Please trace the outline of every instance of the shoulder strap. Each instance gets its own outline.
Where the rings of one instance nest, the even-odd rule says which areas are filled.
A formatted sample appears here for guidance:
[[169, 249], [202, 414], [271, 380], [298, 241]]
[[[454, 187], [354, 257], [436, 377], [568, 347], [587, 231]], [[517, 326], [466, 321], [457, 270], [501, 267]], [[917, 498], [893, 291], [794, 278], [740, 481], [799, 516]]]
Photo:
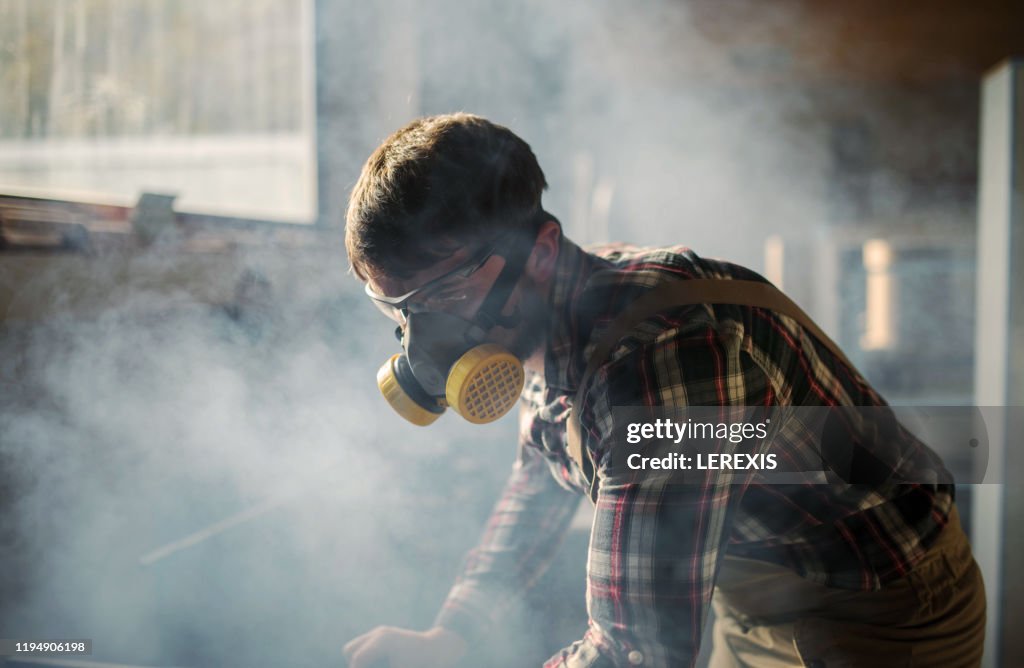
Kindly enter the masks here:
[[640, 323], [658, 313], [674, 307], [695, 304], [724, 304], [763, 308], [794, 319], [849, 368], [854, 366], [839, 348], [798, 305], [771, 284], [756, 281], [723, 279], [692, 279], [665, 283], [654, 288], [637, 300], [614, 321], [594, 349], [580, 382], [567, 423], [567, 446], [569, 456], [580, 466], [591, 485], [590, 494], [595, 501], [598, 481], [589, 453], [583, 450], [579, 411], [587, 386], [593, 375], [610, 354], [615, 345]]

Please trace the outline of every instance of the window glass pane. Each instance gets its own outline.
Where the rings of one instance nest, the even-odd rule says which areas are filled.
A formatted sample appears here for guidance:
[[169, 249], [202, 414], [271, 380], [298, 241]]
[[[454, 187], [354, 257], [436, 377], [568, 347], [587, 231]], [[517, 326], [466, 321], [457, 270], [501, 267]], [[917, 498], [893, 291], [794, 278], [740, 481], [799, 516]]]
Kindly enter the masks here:
[[142, 190], [178, 193], [176, 209], [309, 222], [315, 217], [315, 170], [312, 0], [77, 0], [0, 0], [0, 131], [0, 191], [37, 193], [47, 196], [131, 203]]

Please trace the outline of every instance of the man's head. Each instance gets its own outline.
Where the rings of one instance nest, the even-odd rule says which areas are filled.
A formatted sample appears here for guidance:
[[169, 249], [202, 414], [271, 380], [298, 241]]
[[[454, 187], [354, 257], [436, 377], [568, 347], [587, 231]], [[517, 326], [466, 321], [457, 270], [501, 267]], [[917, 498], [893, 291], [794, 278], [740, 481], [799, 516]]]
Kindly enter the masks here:
[[[425, 310], [439, 310], [471, 319], [496, 281], [511, 248], [524, 248], [529, 257], [507, 311], [519, 309], [526, 327], [494, 336], [523, 358], [537, 347], [543, 307], [537, 302], [544, 282], [552, 274], [561, 228], [541, 209], [541, 196], [547, 182], [530, 146], [508, 129], [477, 116], [461, 113], [418, 119], [392, 134], [370, 156], [352, 193], [347, 214], [346, 245], [353, 272], [378, 294], [393, 296], [428, 286], [412, 300]], [[488, 249], [496, 250], [493, 257], [487, 256]]]
[[541, 209], [541, 195], [547, 184], [530, 146], [507, 129], [475, 116], [460, 113], [417, 120], [391, 135], [370, 157], [351, 196], [347, 217], [346, 244], [353, 272], [367, 283], [367, 291], [377, 306], [400, 325], [404, 353], [393, 356], [378, 372], [378, 386], [396, 411], [416, 424], [428, 425], [449, 405], [471, 422], [487, 422], [504, 414], [513, 406], [523, 383], [523, 360], [536, 365], [547, 328], [547, 296], [559, 251], [561, 234], [559, 223]]

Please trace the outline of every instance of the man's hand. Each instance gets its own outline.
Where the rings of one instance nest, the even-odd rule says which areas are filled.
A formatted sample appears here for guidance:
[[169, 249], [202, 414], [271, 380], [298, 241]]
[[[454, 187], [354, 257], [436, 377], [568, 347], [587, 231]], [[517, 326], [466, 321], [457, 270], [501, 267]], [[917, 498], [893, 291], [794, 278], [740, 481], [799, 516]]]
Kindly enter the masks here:
[[460, 635], [437, 626], [426, 632], [419, 632], [392, 627], [380, 626], [350, 641], [343, 649], [349, 668], [452, 668], [466, 652], [466, 643]]

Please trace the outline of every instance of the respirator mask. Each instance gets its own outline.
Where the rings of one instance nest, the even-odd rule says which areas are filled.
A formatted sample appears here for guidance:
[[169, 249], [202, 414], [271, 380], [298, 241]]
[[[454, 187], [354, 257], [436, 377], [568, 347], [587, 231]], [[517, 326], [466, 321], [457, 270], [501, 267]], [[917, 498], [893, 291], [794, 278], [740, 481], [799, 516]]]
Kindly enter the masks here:
[[[406, 326], [395, 329], [404, 351], [392, 356], [378, 371], [377, 384], [385, 399], [399, 415], [416, 425], [430, 425], [449, 407], [470, 422], [477, 424], [489, 423], [507, 414], [519, 399], [525, 378], [522, 362], [503, 346], [484, 342], [484, 336], [492, 327], [513, 328], [521, 322], [522, 316], [518, 309], [510, 317], [500, 314], [520, 278], [533, 246], [533, 242], [518, 238], [496, 242], [482, 248], [461, 265], [411, 292], [393, 298], [376, 294], [366, 285], [366, 293], [386, 315], [399, 317]], [[442, 311], [465, 297], [465, 282], [495, 255], [503, 257], [506, 263], [474, 316], [468, 319]]]

